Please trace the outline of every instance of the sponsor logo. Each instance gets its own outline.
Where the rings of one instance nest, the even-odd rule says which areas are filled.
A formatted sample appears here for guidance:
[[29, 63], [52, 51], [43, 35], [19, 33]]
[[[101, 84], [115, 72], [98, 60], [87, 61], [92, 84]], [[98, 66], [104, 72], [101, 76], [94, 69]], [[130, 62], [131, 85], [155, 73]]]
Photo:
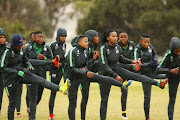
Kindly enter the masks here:
[[107, 50], [107, 54], [110, 54], [110, 50], [108, 48]]
[[119, 51], [116, 45], [115, 50], [116, 48], [116, 54], [119, 54]]
[[129, 46], [129, 50], [133, 50], [133, 47], [131, 46]]
[[52, 74], [52, 77], [55, 78], [56, 76], [56, 74]]
[[23, 55], [23, 51], [22, 52], [21, 50], [20, 55]]
[[11, 84], [9, 85], [8, 86], [8, 87], [12, 87], [12, 84]]

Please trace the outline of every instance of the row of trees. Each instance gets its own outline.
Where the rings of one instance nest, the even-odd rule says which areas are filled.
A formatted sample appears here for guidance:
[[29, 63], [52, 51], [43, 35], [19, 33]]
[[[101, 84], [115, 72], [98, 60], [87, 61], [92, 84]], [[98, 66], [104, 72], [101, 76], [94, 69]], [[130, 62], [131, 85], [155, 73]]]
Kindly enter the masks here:
[[[87, 29], [94, 29], [101, 33], [108, 28], [114, 28], [118, 32], [122, 31], [126, 31], [129, 35], [129, 39], [135, 41], [137, 44], [139, 41], [140, 35], [144, 33], [149, 34], [151, 38], [151, 43], [155, 48], [159, 54], [164, 53], [169, 47], [169, 42], [171, 37], [175, 36], [180, 37], [180, 4], [179, 0], [117, 0], [0, 0], [0, 27], [4, 28], [7, 34], [7, 38], [8, 42], [12, 33], [20, 33], [27, 38], [28, 38], [30, 32], [37, 30], [42, 30], [47, 37], [52, 37], [52, 34], [56, 27], [56, 25], [59, 19], [64, 13], [67, 4], [72, 3], [75, 5], [75, 10], [71, 16], [75, 15], [78, 12], [82, 13], [84, 17], [78, 21], [77, 34], [84, 33]], [[42, 5], [40, 4], [45, 3]]]
[[90, 3], [87, 11], [82, 19], [79, 20], [77, 29], [78, 33], [83, 33], [87, 30], [90, 29], [94, 29], [100, 32], [101, 33], [106, 29], [110, 28], [114, 28], [117, 32], [124, 31], [126, 31], [129, 35], [129, 39], [134, 41], [138, 44], [141, 34], [145, 33], [151, 36], [151, 43], [155, 48], [157, 50], [158, 54], [162, 55], [168, 48], [169, 50], [169, 44], [171, 37], [175, 36], [180, 37], [180, 4], [179, 0], [86, 0]]
[[[65, 6], [73, 1], [74, 0], [0, 0], [0, 27], [4, 28], [7, 35], [7, 41], [9, 41], [12, 34], [13, 33], [20, 33], [28, 39], [29, 39], [29, 35], [31, 31], [42, 30], [45, 34], [48, 37], [52, 37], [54, 29], [55, 29], [57, 23], [60, 16], [63, 15], [65, 8]], [[44, 5], [41, 4], [43, 3]]]

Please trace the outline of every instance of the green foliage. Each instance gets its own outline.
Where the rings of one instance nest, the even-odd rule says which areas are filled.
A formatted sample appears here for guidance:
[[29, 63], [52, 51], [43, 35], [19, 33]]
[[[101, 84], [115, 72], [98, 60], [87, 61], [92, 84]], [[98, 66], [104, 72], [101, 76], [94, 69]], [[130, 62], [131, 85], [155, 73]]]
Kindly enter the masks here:
[[[6, 34], [6, 38], [8, 42], [9, 42], [13, 33], [19, 33], [24, 36], [25, 32], [25, 30], [26, 30], [24, 25], [22, 24], [17, 20], [12, 23], [9, 22], [4, 19], [0, 19], [0, 27], [4, 28]], [[26, 34], [25, 37], [27, 37]]]
[[[89, 13], [84, 14], [84, 18], [79, 20], [78, 25], [78, 29], [77, 27], [78, 34], [83, 33], [87, 30], [90, 29], [94, 29], [101, 33], [106, 29], [110, 28], [114, 28], [117, 32], [124, 31], [126, 31], [129, 35], [129, 39], [134, 41], [134, 42], [138, 43], [140, 38], [141, 34], [149, 34], [151, 38], [151, 43], [155, 48], [157, 50], [158, 54], [162, 55], [168, 48], [169, 50], [169, 44], [171, 37], [175, 36], [180, 37], [180, 15], [179, 17], [180, 11], [180, 2], [177, 1], [179, 0], [158, 0], [160, 1], [152, 0], [101, 0], [97, 0], [90, 3], [93, 4], [89, 9]], [[160, 45], [162, 46], [164, 47], [160, 47]]]
[[[10, 22], [6, 20], [3, 18], [1, 18], [0, 21], [0, 27], [4, 29], [6, 34], [6, 41], [9, 42], [10, 42], [11, 37], [13, 33], [19, 33], [24, 37], [25, 37], [28, 42], [29, 40], [29, 34], [33, 31], [37, 31], [42, 29], [39, 27], [37, 27], [31, 31], [32, 30], [27, 30], [27, 28], [21, 23], [17, 20], [13, 22]], [[44, 31], [41, 32], [45, 33]]]
[[93, 3], [92, 1], [94, 0], [76, 0], [75, 2], [74, 0], [75, 7], [75, 11], [81, 11], [82, 14], [87, 14], [88, 13], [90, 9], [89, 8], [93, 6], [92, 2]]
[[50, 20], [46, 19], [45, 15], [40, 6], [40, 5], [39, 1], [35, 0], [1, 0], [0, 3], [0, 17], [2, 22], [0, 22], [0, 27], [2, 27], [6, 30], [6, 34], [8, 34], [7, 39], [9, 41], [11, 35], [15, 32], [21, 33], [24, 37], [25, 36], [28, 41], [29, 39], [29, 35], [32, 31], [39, 30], [43, 31], [45, 34], [45, 35], [49, 37], [53, 35], [52, 34], [53, 30], [51, 28], [51, 24]]

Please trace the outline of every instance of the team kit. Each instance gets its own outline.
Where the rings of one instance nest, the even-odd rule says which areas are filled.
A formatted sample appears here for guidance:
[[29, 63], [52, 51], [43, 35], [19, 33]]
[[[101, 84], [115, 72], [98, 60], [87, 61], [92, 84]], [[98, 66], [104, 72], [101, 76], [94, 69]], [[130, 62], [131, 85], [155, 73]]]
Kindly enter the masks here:
[[[112, 85], [121, 88], [121, 97], [122, 119], [129, 119], [126, 112], [128, 89], [133, 81], [137, 81], [142, 83], [142, 85], [144, 96], [144, 110], [145, 120], [150, 120], [150, 116], [149, 114], [150, 110], [151, 92], [152, 85], [159, 87], [160, 89], [164, 89], [164, 88], [168, 82], [169, 91], [168, 116], [169, 120], [173, 120], [174, 109], [180, 76], [179, 72], [180, 52], [180, 39], [177, 37], [172, 37], [170, 43], [170, 47], [160, 62], [158, 63], [158, 57], [154, 48], [150, 43], [150, 36], [146, 34], [142, 34], [139, 38], [139, 42], [137, 45], [128, 39], [128, 33], [123, 31], [118, 33], [113, 29], [106, 29], [100, 37], [99, 34], [96, 30], [88, 30], [84, 33], [76, 36], [71, 41], [72, 48], [66, 53], [66, 42], [67, 32], [65, 28], [58, 28], [56, 39], [49, 44], [46, 44], [44, 40], [44, 34], [40, 31], [35, 31], [30, 33], [30, 40], [27, 42], [25, 38], [19, 33], [14, 33], [11, 37], [10, 43], [6, 42], [6, 34], [3, 28], [0, 28], [0, 88], [0, 111], [1, 109], [4, 88], [7, 94], [9, 102], [7, 114], [8, 120], [13, 120], [21, 116], [20, 108], [21, 104], [22, 85], [25, 84], [27, 89], [26, 98], [27, 112], [30, 120], [36, 120], [36, 112], [37, 106], [41, 100], [43, 94], [44, 88], [51, 90], [51, 93], [49, 99], [49, 115], [48, 120], [54, 120], [54, 112], [53, 112], [55, 105], [56, 93], [60, 92], [65, 95], [67, 95], [69, 100], [68, 113], [69, 120], [76, 120], [76, 111], [78, 91], [79, 85], [82, 95], [81, 104], [80, 106], [81, 120], [86, 120], [86, 108], [89, 96], [89, 90], [91, 82], [98, 83], [101, 97], [100, 106], [100, 120], [106, 120], [108, 101], [110, 91]], [[46, 79], [46, 71], [50, 71], [50, 81]], [[159, 82], [153, 79], [164, 79]], [[63, 81], [63, 85], [59, 86], [62, 79]], [[15, 115], [15, 109], [17, 112]]]

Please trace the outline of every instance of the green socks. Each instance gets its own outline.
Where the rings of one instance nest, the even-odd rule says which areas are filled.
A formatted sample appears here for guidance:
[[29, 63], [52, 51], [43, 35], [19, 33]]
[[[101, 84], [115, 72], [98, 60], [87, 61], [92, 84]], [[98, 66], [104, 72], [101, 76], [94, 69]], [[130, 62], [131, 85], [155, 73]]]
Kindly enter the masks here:
[[158, 86], [160, 87], [160, 82], [158, 82], [157, 85]]

